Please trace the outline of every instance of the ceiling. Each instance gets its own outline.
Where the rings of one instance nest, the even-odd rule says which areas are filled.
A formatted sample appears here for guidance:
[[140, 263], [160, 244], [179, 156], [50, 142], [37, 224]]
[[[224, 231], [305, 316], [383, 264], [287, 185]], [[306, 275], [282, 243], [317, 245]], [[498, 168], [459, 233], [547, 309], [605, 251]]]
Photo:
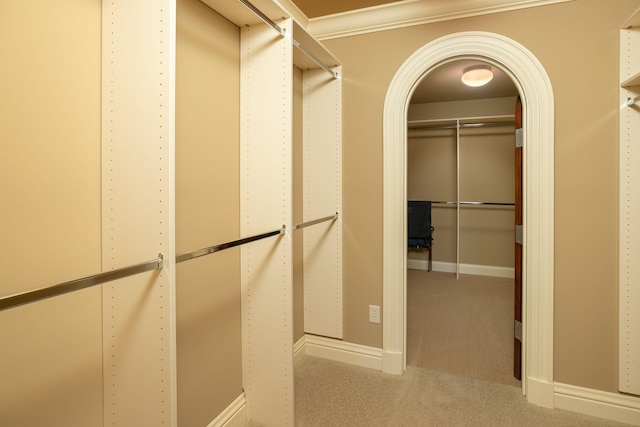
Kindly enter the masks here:
[[431, 71], [421, 80], [412, 97], [411, 103], [423, 103], [492, 98], [518, 96], [518, 90], [509, 76], [498, 67], [491, 65], [491, 69], [494, 75], [493, 79], [486, 85], [481, 87], [468, 87], [461, 82], [461, 77], [465, 68], [483, 63], [482, 61], [465, 59], [466, 60], [458, 60], [441, 65]]
[[312, 18], [344, 12], [352, 10], [360, 9], [392, 3], [398, 2], [398, 0], [292, 0], [296, 5], [308, 18]]
[[[516, 96], [518, 92], [510, 77], [493, 65], [494, 79], [484, 87], [472, 88], [463, 85], [460, 79], [464, 68], [483, 62], [476, 60], [460, 60], [444, 64], [434, 69], [423, 78], [413, 95], [411, 103], [421, 103], [451, 101]], [[307, 17], [312, 18], [391, 3], [398, 3], [398, 1], [391, 0], [292, 0]], [[449, 0], [458, 2], [464, 9], [464, 2], [469, 3], [469, 9], [473, 9], [472, 0]]]

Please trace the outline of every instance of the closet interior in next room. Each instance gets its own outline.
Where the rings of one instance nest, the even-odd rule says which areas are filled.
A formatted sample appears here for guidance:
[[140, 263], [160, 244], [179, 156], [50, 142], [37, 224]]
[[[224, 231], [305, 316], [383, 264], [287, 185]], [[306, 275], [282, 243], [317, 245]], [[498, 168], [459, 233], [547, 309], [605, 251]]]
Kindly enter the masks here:
[[[514, 247], [514, 143], [514, 114], [518, 91], [510, 77], [497, 67], [477, 60], [462, 59], [439, 66], [425, 75], [412, 97], [408, 113], [407, 170], [407, 201], [431, 201], [432, 249], [432, 271], [428, 271], [428, 252], [421, 249], [407, 248], [407, 364], [495, 382], [518, 385], [513, 377]], [[478, 66], [488, 68], [493, 72], [493, 79], [483, 87], [467, 87], [460, 81], [464, 70]]]

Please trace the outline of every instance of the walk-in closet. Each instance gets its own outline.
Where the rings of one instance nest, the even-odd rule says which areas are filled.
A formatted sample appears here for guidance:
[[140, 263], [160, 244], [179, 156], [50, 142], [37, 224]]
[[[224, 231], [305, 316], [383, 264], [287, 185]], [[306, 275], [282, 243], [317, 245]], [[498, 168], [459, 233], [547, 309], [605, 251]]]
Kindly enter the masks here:
[[[515, 116], [517, 90], [510, 78], [496, 66], [469, 59], [455, 61], [438, 67], [425, 76], [413, 96], [409, 109], [407, 127], [407, 198], [411, 206], [412, 201], [429, 201], [431, 212], [432, 241], [430, 250], [408, 246], [407, 271], [407, 364], [511, 384], [518, 383], [513, 377], [514, 248], [515, 232], [514, 222]], [[460, 79], [465, 69], [489, 68], [494, 78], [484, 87], [466, 87]]]

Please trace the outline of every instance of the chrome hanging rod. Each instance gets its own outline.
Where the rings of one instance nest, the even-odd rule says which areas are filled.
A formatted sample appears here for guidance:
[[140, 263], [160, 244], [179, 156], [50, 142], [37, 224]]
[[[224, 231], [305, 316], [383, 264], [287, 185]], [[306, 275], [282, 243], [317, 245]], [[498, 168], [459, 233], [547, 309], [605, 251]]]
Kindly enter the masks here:
[[302, 46], [298, 41], [294, 39], [293, 41], [293, 45], [314, 62], [331, 75], [333, 79], [337, 79], [339, 77], [338, 73], [331, 69], [326, 65], [319, 59], [309, 51]]
[[204, 248], [181, 254], [176, 257], [176, 263], [179, 263], [227, 249], [238, 246], [284, 233], [286, 228], [284, 226], [278, 230], [257, 235], [228, 242]]
[[499, 120], [506, 121], [512, 121], [515, 119], [515, 115], [506, 115], [494, 115], [474, 116], [454, 117], [431, 119], [408, 120], [408, 125], [416, 125], [443, 124], [446, 122], [450, 122], [453, 124], [461, 122], [464, 123], [491, 123]]
[[286, 37], [286, 32], [284, 28], [281, 27], [269, 18], [251, 3], [247, 0], [237, 0], [239, 1], [256, 15], [267, 24], [277, 31], [282, 37]]
[[314, 220], [298, 224], [294, 226], [294, 231], [297, 230], [310, 226], [328, 221], [335, 220], [338, 218], [338, 213], [334, 213], [336, 214], [329, 216]]
[[91, 276], [62, 283], [34, 290], [24, 292], [1, 298], [0, 301], [0, 311], [21, 305], [79, 290], [145, 272], [149, 271], [162, 269], [164, 264], [162, 254], [158, 254], [158, 258], [128, 267], [105, 272]]
[[407, 128], [411, 130], [444, 129], [470, 128], [496, 127], [509, 125], [513, 125], [516, 123], [513, 121], [503, 121], [501, 122], [490, 122], [468, 123], [462, 123], [458, 125], [454, 124], [432, 125], [428, 125], [410, 126]]
[[457, 205], [457, 204], [464, 205], [478, 205], [501, 206], [515, 206], [515, 203], [490, 202], [474, 201], [458, 201], [460, 202], [452, 201], [433, 201], [430, 203], [434, 204]]
[[634, 105], [639, 101], [640, 101], [640, 96], [637, 96], [633, 98], [628, 98], [626, 102], [625, 101], [625, 106], [630, 107]]

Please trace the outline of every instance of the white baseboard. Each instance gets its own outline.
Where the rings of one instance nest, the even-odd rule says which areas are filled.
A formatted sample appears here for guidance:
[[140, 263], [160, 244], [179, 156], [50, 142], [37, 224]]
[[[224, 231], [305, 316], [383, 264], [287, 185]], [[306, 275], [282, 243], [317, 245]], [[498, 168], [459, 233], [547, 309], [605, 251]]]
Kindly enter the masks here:
[[302, 355], [306, 354], [306, 350], [305, 346], [306, 342], [306, 337], [304, 334], [298, 341], [294, 343], [293, 350], [294, 363], [295, 363], [299, 360]]
[[382, 372], [395, 375], [401, 375], [404, 371], [404, 357], [403, 353], [397, 352], [388, 352], [383, 351], [382, 356]]
[[[513, 278], [514, 276], [514, 269], [507, 267], [491, 266], [467, 264], [460, 264], [460, 273], [465, 274], [496, 277]], [[433, 261], [432, 266], [432, 271], [455, 273], [456, 271], [456, 263]], [[411, 269], [426, 270], [428, 269], [428, 260], [407, 259], [407, 268]]]
[[233, 402], [208, 425], [208, 427], [241, 427], [245, 425], [247, 417], [246, 412], [246, 397], [244, 392]]
[[345, 342], [335, 339], [310, 335], [305, 335], [304, 351], [308, 355], [360, 366], [382, 371], [382, 349], [376, 348]]
[[525, 391], [527, 402], [545, 408], [554, 408], [554, 384], [552, 383], [527, 376], [525, 383]]
[[640, 397], [619, 394], [590, 389], [559, 383], [554, 383], [554, 407], [560, 409], [609, 420], [633, 425], [640, 426]]

